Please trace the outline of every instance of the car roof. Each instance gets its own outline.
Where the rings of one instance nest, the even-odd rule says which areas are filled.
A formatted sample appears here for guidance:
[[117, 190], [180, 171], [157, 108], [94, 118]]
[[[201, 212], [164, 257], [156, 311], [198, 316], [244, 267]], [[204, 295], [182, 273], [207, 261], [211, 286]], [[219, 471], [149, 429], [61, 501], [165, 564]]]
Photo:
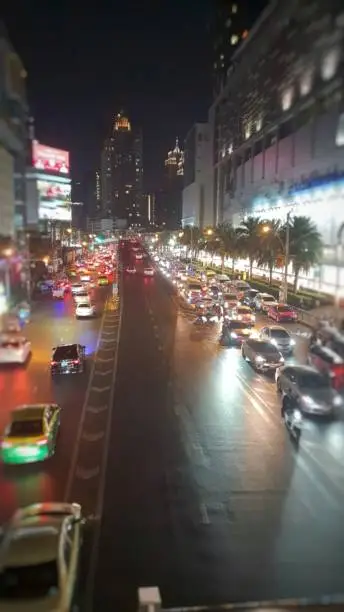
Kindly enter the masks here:
[[44, 418], [43, 417], [44, 410], [47, 406], [47, 404], [36, 404], [34, 405], [26, 405], [20, 406], [12, 411], [11, 416], [12, 421], [21, 421], [36, 420]]
[[287, 364], [283, 369], [287, 368], [295, 371], [301, 373], [307, 373], [318, 374], [323, 377], [322, 373], [312, 366], [305, 364]]
[[274, 299], [275, 300], [274, 296], [273, 296], [270, 294], [266, 292], [259, 292], [259, 297], [270, 297]]
[[1, 555], [0, 567], [17, 567], [34, 565], [51, 561], [58, 558], [58, 548], [62, 522], [60, 518], [46, 522], [45, 517], [35, 517], [24, 520], [21, 525], [10, 528], [8, 536], [4, 538], [4, 548]]
[[281, 330], [286, 332], [289, 333], [288, 330], [286, 330], [283, 326], [275, 325], [267, 325], [266, 327], [272, 330], [281, 331]]

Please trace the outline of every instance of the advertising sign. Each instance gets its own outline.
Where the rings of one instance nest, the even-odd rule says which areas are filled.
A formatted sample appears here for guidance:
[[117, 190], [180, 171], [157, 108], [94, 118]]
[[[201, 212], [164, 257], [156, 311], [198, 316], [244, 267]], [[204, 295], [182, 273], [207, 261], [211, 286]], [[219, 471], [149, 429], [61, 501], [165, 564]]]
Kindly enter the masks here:
[[69, 184], [50, 181], [37, 180], [37, 185], [39, 196], [39, 219], [44, 220], [71, 221], [71, 185]]
[[57, 173], [65, 175], [68, 175], [70, 170], [69, 157], [69, 152], [67, 151], [57, 149], [47, 146], [41, 144], [37, 141], [33, 141], [32, 159], [34, 168], [38, 170]]

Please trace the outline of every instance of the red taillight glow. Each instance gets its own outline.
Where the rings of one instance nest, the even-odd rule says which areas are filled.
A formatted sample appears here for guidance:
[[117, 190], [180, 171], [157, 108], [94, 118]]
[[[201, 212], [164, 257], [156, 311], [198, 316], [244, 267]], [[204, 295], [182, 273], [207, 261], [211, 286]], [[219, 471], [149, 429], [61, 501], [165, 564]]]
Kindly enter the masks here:
[[57, 365], [57, 362], [52, 360], [51, 363], [52, 366]]
[[73, 364], [79, 364], [80, 362], [80, 361], [78, 358], [77, 360], [73, 360]]

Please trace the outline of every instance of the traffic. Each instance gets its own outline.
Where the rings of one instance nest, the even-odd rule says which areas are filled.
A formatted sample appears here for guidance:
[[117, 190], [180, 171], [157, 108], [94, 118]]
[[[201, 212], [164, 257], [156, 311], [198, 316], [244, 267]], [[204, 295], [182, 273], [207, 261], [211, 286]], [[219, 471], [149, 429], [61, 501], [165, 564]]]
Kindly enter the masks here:
[[94, 358], [103, 315], [106, 305], [111, 299], [108, 287], [116, 281], [117, 254], [114, 246], [100, 247], [96, 250], [83, 253], [77, 257], [73, 265], [43, 279], [38, 285], [41, 296], [25, 318], [13, 313], [4, 319], [0, 340], [0, 385], [2, 396], [0, 452], [0, 474], [1, 522], [3, 526], [0, 541], [0, 610], [70, 610], [76, 600], [82, 535], [82, 506], [65, 499], [66, 479], [76, 438], [89, 375]]

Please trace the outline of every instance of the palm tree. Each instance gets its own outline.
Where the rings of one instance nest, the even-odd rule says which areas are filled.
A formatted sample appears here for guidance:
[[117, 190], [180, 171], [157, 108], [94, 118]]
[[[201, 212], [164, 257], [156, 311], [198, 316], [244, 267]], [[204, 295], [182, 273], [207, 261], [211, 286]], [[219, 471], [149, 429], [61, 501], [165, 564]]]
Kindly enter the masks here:
[[261, 239], [263, 231], [263, 225], [261, 219], [258, 217], [253, 217], [251, 216], [246, 218], [246, 220], [241, 222], [240, 226], [237, 229], [239, 249], [249, 258], [249, 275], [252, 279], [252, 270], [254, 261], [259, 257], [259, 250], [261, 243]]
[[196, 254], [198, 250], [199, 246], [199, 242], [202, 236], [200, 229], [196, 226], [185, 226], [182, 231], [182, 235], [180, 238], [180, 243], [186, 246]]
[[217, 225], [216, 231], [217, 251], [221, 258], [222, 271], [224, 268], [224, 261], [227, 256], [231, 257], [232, 261], [232, 268], [234, 271], [235, 260], [238, 254], [238, 236], [237, 232], [233, 226], [230, 223], [227, 222]]
[[267, 265], [269, 272], [269, 284], [272, 285], [272, 277], [273, 271], [277, 266], [278, 260], [283, 256], [284, 250], [283, 245], [284, 245], [281, 233], [281, 225], [279, 220], [263, 222], [262, 225], [262, 232], [260, 240], [258, 258], [258, 265]]
[[[289, 220], [289, 234], [290, 258], [293, 262], [294, 280], [294, 291], [297, 291], [298, 280], [300, 271], [308, 271], [314, 265], [318, 263], [321, 257], [322, 247], [322, 240], [316, 226], [309, 217], [303, 216], [296, 216]], [[285, 237], [286, 228], [284, 226], [283, 233]]]

